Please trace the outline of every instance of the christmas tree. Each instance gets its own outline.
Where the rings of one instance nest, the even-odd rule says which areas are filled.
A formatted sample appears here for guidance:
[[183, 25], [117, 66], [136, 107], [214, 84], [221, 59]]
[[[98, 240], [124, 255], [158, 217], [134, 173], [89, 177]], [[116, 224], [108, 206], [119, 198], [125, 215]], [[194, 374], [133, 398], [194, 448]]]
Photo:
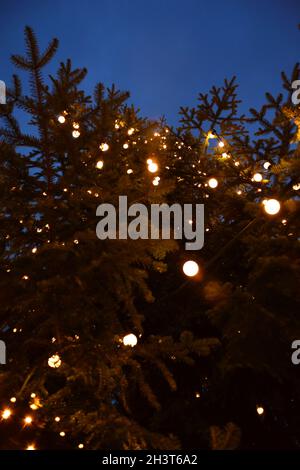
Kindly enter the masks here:
[[[291, 102], [291, 84], [300, 74], [297, 66], [290, 79], [282, 74], [286, 97], [266, 95], [267, 103], [259, 112], [251, 110], [250, 117], [239, 115], [236, 79], [225, 81], [221, 88], [213, 87], [209, 94], [200, 94], [196, 108], [181, 108], [179, 128], [141, 118], [138, 110], [127, 104], [129, 94], [97, 84], [93, 97], [87, 95], [82, 86], [87, 70], [73, 68], [70, 60], [60, 65], [56, 76], [45, 77], [44, 68], [54, 56], [58, 46], [55, 39], [42, 54], [33, 31], [30, 27], [25, 28], [26, 54], [12, 56], [13, 64], [29, 74], [30, 94], [25, 96], [20, 78], [15, 75], [8, 93], [7, 105], [0, 107], [2, 124], [0, 151], [2, 260], [1, 265], [1, 333], [7, 347], [7, 364], [1, 371], [1, 449], [156, 449], [205, 448], [220, 449], [278, 447], [297, 447], [298, 377], [291, 359], [291, 342], [300, 335], [299, 310], [299, 200], [299, 111]], [[98, 240], [96, 233], [98, 204], [108, 203], [117, 208], [120, 195], [126, 195], [130, 204], [205, 203], [205, 244], [200, 252], [185, 251], [185, 240], [117, 239]], [[27, 116], [26, 133], [21, 124], [20, 111]]]

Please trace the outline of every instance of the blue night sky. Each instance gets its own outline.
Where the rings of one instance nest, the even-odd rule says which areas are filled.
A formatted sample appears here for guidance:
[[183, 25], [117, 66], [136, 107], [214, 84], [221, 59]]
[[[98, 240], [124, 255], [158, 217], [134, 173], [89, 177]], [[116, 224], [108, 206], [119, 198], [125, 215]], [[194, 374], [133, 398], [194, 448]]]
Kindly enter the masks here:
[[1, 4], [0, 57], [0, 79], [9, 82], [13, 69], [9, 59], [11, 53], [24, 53], [23, 32], [25, 24], [34, 27], [43, 49], [54, 35], [60, 40], [59, 52], [47, 71], [53, 72], [60, 61], [70, 57], [75, 66], [86, 66], [89, 73], [83, 84], [90, 94], [96, 81], [102, 81], [107, 86], [114, 82], [119, 88], [130, 91], [132, 102], [141, 109], [142, 114], [152, 118], [157, 118], [164, 114], [172, 123], [176, 122], [178, 109], [182, 105], [194, 105], [199, 91], [205, 92], [214, 84], [222, 84], [223, 79], [236, 74], [240, 85], [240, 97], [243, 101], [243, 110], [263, 104], [264, 91], [278, 92], [280, 84], [280, 70], [290, 71], [295, 63], [300, 60], [300, 32], [297, 28], [300, 18], [299, 0], [84, 0], [11, 0]]

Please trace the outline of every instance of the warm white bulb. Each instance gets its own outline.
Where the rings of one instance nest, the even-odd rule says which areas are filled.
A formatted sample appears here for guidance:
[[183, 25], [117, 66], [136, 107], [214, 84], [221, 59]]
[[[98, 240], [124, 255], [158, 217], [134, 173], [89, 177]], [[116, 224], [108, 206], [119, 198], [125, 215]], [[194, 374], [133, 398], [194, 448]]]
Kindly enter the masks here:
[[262, 415], [264, 412], [264, 408], [261, 406], [257, 406], [256, 409], [258, 415]]
[[31, 424], [33, 420], [31, 416], [26, 416], [24, 419], [24, 423], [27, 425]]
[[193, 277], [197, 275], [199, 271], [199, 265], [195, 261], [189, 260], [190, 261], [186, 261], [183, 266], [183, 271], [185, 275], [189, 277]]
[[148, 164], [148, 171], [152, 173], [154, 173], [158, 171], [158, 167], [157, 163], [156, 163], [152, 161], [152, 162]]
[[29, 446], [25, 449], [28, 450], [36, 450], [35, 446], [32, 444], [31, 445], [27, 445]]
[[78, 138], [80, 136], [80, 132], [78, 130], [74, 130], [72, 133], [73, 138]]
[[73, 128], [75, 129], [79, 129], [80, 126], [79, 123], [75, 122], [73, 122]]
[[124, 346], [128, 346], [132, 347], [136, 346], [137, 342], [137, 338], [135, 334], [131, 333], [124, 336], [122, 341], [124, 345]]
[[132, 174], [133, 172], [133, 170], [132, 169], [128, 169], [127, 172], [127, 174]]
[[106, 151], [109, 149], [109, 145], [106, 143], [101, 143], [99, 147], [101, 151], [105, 152]]
[[64, 116], [63, 115], [59, 115], [61, 116], [58, 116], [58, 122], [62, 124], [65, 123], [66, 120]]
[[124, 149], [128, 149], [129, 148], [129, 144], [128, 143], [124, 143], [123, 146]]
[[61, 418], [58, 416], [55, 417], [55, 422], [59, 422]]
[[79, 449], [83, 449], [84, 448], [84, 444], [80, 443], [79, 445], [78, 443], [78, 447]]
[[97, 161], [96, 165], [97, 169], [102, 169], [104, 165], [104, 162], [102, 160], [98, 160], [100, 161]]
[[271, 163], [269, 162], [265, 162], [263, 165], [264, 169], [268, 170], [267, 169], [271, 166]]
[[274, 215], [278, 213], [280, 210], [281, 206], [279, 201], [275, 199], [269, 199], [264, 201], [263, 200], [264, 208], [265, 212], [270, 215]]
[[255, 173], [253, 177], [253, 181], [257, 182], [261, 182], [263, 178], [261, 174], [259, 173]]
[[134, 128], [129, 128], [127, 133], [128, 133], [129, 136], [133, 134], [135, 130]]
[[17, 401], [16, 397], [11, 397], [10, 400], [13, 404], [14, 403]]
[[219, 147], [222, 148], [225, 146], [224, 142], [222, 141], [221, 140], [218, 144]]
[[210, 131], [209, 131], [207, 135], [208, 140], [209, 139], [214, 139], [218, 137]]
[[2, 414], [2, 418], [5, 420], [7, 420], [11, 415], [11, 410], [8, 408], [7, 408], [3, 410]]
[[57, 368], [60, 367], [62, 362], [59, 355], [58, 354], [52, 355], [54, 356], [49, 357], [48, 362], [49, 367], [53, 368]]
[[218, 182], [217, 179], [213, 178], [210, 178], [208, 182], [209, 187], [213, 189], [217, 187], [218, 186]]
[[62, 431], [58, 434], [62, 437], [65, 437], [65, 433], [66, 432]]

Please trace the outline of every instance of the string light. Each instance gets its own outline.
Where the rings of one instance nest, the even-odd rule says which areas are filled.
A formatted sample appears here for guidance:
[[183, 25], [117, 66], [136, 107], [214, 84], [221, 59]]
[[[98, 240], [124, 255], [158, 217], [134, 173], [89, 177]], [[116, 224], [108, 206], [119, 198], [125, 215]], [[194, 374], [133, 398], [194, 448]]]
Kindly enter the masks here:
[[27, 275], [23, 275], [22, 279], [25, 280], [29, 280], [29, 276]]
[[59, 368], [61, 366], [62, 362], [59, 355], [57, 354], [55, 354], [48, 358], [48, 366], [52, 368]]
[[35, 446], [33, 445], [35, 444], [31, 444], [27, 446], [26, 450], [36, 450]]
[[267, 161], [267, 163], [266, 161], [263, 165], [264, 169], [268, 170], [267, 169], [271, 166], [271, 163]]
[[152, 173], [156, 173], [158, 171], [158, 167], [157, 163], [156, 163], [152, 161], [148, 164], [148, 171]]
[[196, 392], [195, 396], [196, 398], [200, 398], [201, 396], [202, 395], [198, 392]]
[[253, 181], [257, 182], [261, 182], [263, 178], [261, 174], [259, 173], [255, 173], [253, 177]]
[[158, 186], [160, 181], [160, 176], [159, 178], [158, 176], [154, 178], [152, 182], [152, 183], [154, 186]]
[[75, 122], [73, 122], [73, 128], [75, 129], [79, 129], [80, 126], [79, 123]]
[[132, 169], [128, 169], [127, 172], [127, 174], [132, 174], [133, 172], [133, 170]]
[[287, 223], [287, 220], [286, 219], [282, 219], [281, 223], [284, 225], [288, 224]]
[[60, 422], [61, 418], [58, 416], [57, 416], [54, 418], [55, 422]]
[[126, 335], [125, 335], [122, 340], [124, 346], [128, 346], [132, 347], [136, 346], [137, 342], [137, 338], [135, 334], [131, 333]]
[[300, 188], [300, 183], [293, 185], [293, 190], [298, 191]]
[[106, 152], [104, 151], [108, 151], [109, 147], [110, 146], [106, 143], [101, 143], [99, 147], [101, 151]]
[[31, 416], [26, 416], [24, 419], [24, 423], [25, 425], [29, 425], [31, 424], [33, 420]]
[[209, 131], [207, 135], [207, 139], [214, 139], [218, 137], [211, 131]]
[[218, 144], [219, 147], [222, 148], [225, 146], [224, 142], [222, 141], [221, 140]]
[[128, 143], [124, 143], [123, 146], [124, 149], [128, 149], [129, 148], [129, 144]]
[[80, 443], [79, 445], [78, 443], [78, 447], [79, 449], [83, 449], [84, 448], [84, 444]]
[[1, 417], [2, 415], [2, 419], [6, 420], [9, 419], [12, 413], [10, 409], [9, 408], [5, 408], [3, 411]]
[[278, 213], [280, 210], [281, 206], [279, 201], [275, 199], [267, 199], [269, 200], [264, 200], [263, 203], [265, 212], [270, 215], [274, 215]]
[[58, 122], [62, 124], [65, 123], [66, 120], [64, 116], [63, 115], [59, 115], [57, 119], [58, 119]]
[[213, 189], [217, 187], [218, 186], [218, 182], [217, 179], [213, 178], [210, 178], [208, 182], [209, 187]]
[[102, 160], [98, 160], [100, 161], [97, 161], [96, 165], [97, 169], [102, 169], [104, 165], [104, 162]]
[[135, 130], [134, 128], [129, 128], [127, 133], [128, 133], [129, 136], [133, 134]]
[[73, 138], [78, 138], [80, 136], [80, 132], [78, 130], [74, 130], [72, 133]]
[[64, 431], [62, 431], [58, 434], [62, 437], [66, 437], [64, 436], [66, 435]]
[[35, 247], [33, 248], [31, 249], [33, 250], [31, 250], [33, 254], [37, 252], [37, 248]]
[[16, 397], [11, 397], [10, 400], [13, 404], [14, 403], [17, 401]]
[[264, 414], [264, 408], [261, 406], [257, 406], [256, 409], [258, 415], [260, 415]]
[[193, 277], [197, 275], [199, 271], [199, 265], [195, 261], [189, 260], [190, 261], [186, 261], [183, 266], [183, 271], [185, 275], [189, 277]]

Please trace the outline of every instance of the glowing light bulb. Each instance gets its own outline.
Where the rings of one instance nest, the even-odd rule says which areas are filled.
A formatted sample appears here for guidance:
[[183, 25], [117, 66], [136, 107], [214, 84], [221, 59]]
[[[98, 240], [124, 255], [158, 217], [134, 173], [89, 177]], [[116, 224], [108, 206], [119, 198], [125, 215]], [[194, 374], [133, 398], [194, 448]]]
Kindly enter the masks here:
[[150, 158], [148, 158], [146, 162], [147, 164], [148, 165], [149, 165], [154, 161]]
[[214, 139], [218, 137], [213, 133], [214, 132], [209, 131], [207, 135], [208, 140], [209, 139]]
[[106, 143], [101, 143], [99, 147], [101, 151], [105, 152], [106, 151], [109, 149], [109, 145]]
[[209, 187], [213, 189], [217, 187], [218, 186], [218, 182], [217, 179], [213, 178], [210, 178], [208, 182]]
[[158, 171], [158, 167], [157, 163], [156, 163], [152, 161], [150, 161], [152, 162], [148, 164], [148, 171], [152, 173], [154, 173]]
[[66, 435], [64, 431], [62, 431], [58, 434], [62, 437], [66, 437], [64, 436]]
[[128, 143], [124, 143], [123, 146], [124, 149], [128, 149], [129, 148], [129, 144]]
[[11, 414], [12, 414], [10, 409], [9, 408], [5, 408], [3, 411], [1, 417], [2, 415], [2, 419], [6, 420], [10, 418]]
[[27, 275], [23, 275], [22, 279], [25, 280], [29, 280], [29, 276]]
[[57, 116], [59, 117], [57, 118], [59, 123], [63, 124], [63, 122], [64, 124], [66, 120], [64, 116], [63, 115], [59, 115], [61, 116]]
[[222, 141], [221, 140], [218, 144], [219, 147], [222, 148], [225, 146], [224, 142]]
[[100, 161], [97, 161], [96, 165], [97, 169], [102, 169], [104, 165], [104, 162], [102, 160], [98, 160]]
[[31, 249], [33, 250], [31, 250], [33, 254], [37, 252], [37, 248], [35, 247], [33, 248]]
[[257, 182], [261, 182], [263, 178], [261, 174], [259, 173], [255, 173], [253, 177], [253, 181]]
[[264, 408], [261, 406], [257, 406], [256, 409], [258, 415], [260, 415], [264, 414]]
[[35, 444], [31, 444], [27, 446], [26, 450], [36, 450], [35, 446], [33, 445]]
[[230, 158], [230, 155], [228, 153], [224, 152], [223, 151], [222, 156], [224, 159]]
[[78, 122], [73, 122], [73, 128], [75, 129], [79, 129], [80, 126]]
[[35, 393], [31, 393], [30, 397], [31, 395], [31, 398], [35, 398], [36, 396], [36, 394]]
[[14, 403], [17, 401], [16, 398], [17, 397], [11, 397], [10, 400], [13, 404]]
[[56, 416], [54, 420], [57, 422], [60, 422], [61, 418], [58, 416]]
[[197, 275], [199, 271], [199, 265], [195, 261], [189, 260], [190, 261], [186, 261], [183, 266], [183, 271], [185, 275], [189, 277], [193, 277]]
[[129, 136], [133, 134], [135, 130], [134, 128], [129, 128], [127, 133], [128, 133]]
[[31, 416], [26, 416], [24, 419], [24, 421], [25, 425], [29, 425], [31, 424], [33, 420]]
[[78, 447], [79, 449], [83, 449], [84, 448], [84, 444], [80, 443], [79, 445], [78, 443]]
[[128, 334], [123, 337], [122, 341], [124, 345], [124, 346], [128, 346], [132, 347], [136, 346], [137, 342], [137, 338], [135, 334], [131, 333], [132, 334]]
[[268, 170], [267, 169], [271, 166], [271, 163], [269, 162], [265, 162], [263, 165], [264, 169]]
[[133, 172], [133, 170], [132, 169], [128, 169], [127, 172], [127, 174], [132, 174]]
[[74, 130], [72, 133], [73, 138], [78, 138], [80, 136], [80, 132], [78, 130]]
[[298, 191], [300, 188], [300, 183], [293, 185], [293, 190]]
[[280, 210], [281, 206], [279, 201], [275, 199], [267, 199], [269, 200], [264, 200], [263, 203], [265, 212], [270, 215], [274, 215], [278, 213]]
[[198, 392], [196, 392], [195, 396], [196, 398], [200, 398], [201, 396], [202, 395]]
[[61, 366], [62, 362], [59, 355], [57, 354], [55, 354], [50, 357], [49, 356], [48, 362], [48, 366], [52, 368], [59, 368]]

